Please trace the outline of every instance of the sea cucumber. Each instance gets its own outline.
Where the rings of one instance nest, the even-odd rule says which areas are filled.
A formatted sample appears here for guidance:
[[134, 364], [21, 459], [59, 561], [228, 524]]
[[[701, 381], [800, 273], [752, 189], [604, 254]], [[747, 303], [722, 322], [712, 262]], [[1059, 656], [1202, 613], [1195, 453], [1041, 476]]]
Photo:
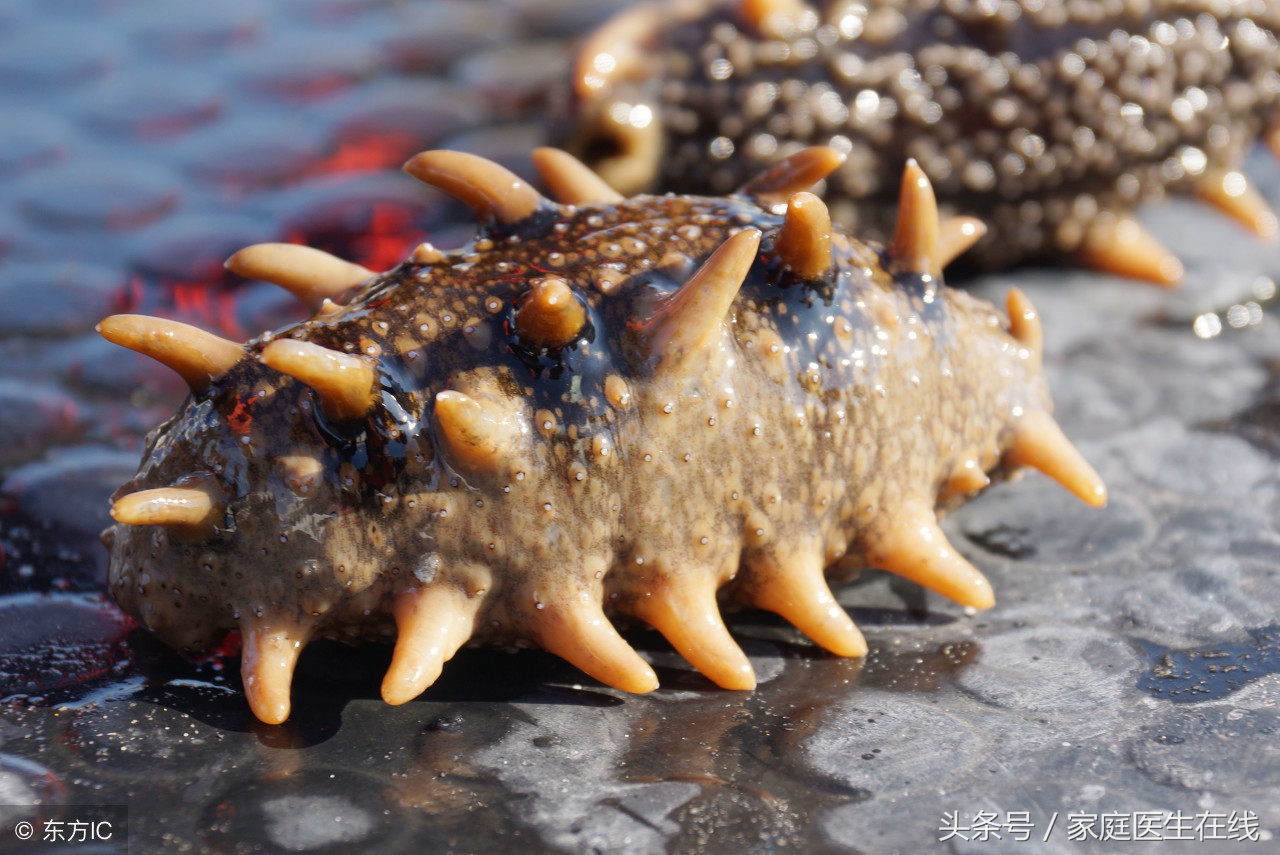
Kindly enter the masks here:
[[896, 179], [908, 158], [915, 158], [934, 184], [944, 213], [960, 212], [981, 218], [992, 230], [964, 259], [976, 267], [994, 268], [1029, 259], [1066, 261], [1171, 285], [1183, 276], [1181, 261], [1149, 235], [1131, 215], [1137, 206], [1173, 194], [1194, 194], [1269, 240], [1277, 234], [1277, 216], [1239, 170], [1250, 145], [1262, 135], [1280, 157], [1280, 1], [1120, 0], [823, 0], [743, 0], [733, 3], [678, 0], [628, 9], [586, 40], [574, 67], [572, 100], [558, 121], [560, 140], [621, 191], [727, 192], [775, 160], [808, 145], [830, 145], [850, 155], [825, 190], [835, 220], [863, 236], [887, 235], [892, 227]]
[[798, 152], [729, 197], [646, 196], [624, 199], [564, 151], [542, 148], [534, 157], [556, 203], [496, 164], [468, 154], [440, 150], [415, 156], [406, 171], [470, 204], [482, 221], [474, 241], [451, 253], [423, 244], [402, 264], [382, 275], [303, 246], [263, 243], [235, 254], [229, 268], [292, 290], [315, 312], [308, 320], [241, 344], [171, 321], [132, 314], [106, 318], [100, 333], [176, 369], [192, 388], [181, 410], [149, 435], [139, 473], [113, 497], [108, 586], [126, 612], [175, 648], [200, 652], [240, 630], [244, 691], [257, 718], [275, 724], [288, 718], [293, 666], [312, 637], [397, 639], [382, 697], [403, 704], [431, 686], [448, 658], [469, 641], [542, 646], [609, 686], [640, 693], [657, 687], [655, 672], [616, 631], [610, 617], [636, 618], [658, 629], [687, 660], [722, 688], [751, 689], [754, 670], [722, 622], [717, 598], [775, 611], [835, 655], [861, 656], [865, 639], [832, 596], [824, 571], [832, 566], [885, 568], [977, 609], [995, 602], [988, 580], [945, 541], [936, 516], [1024, 466], [1038, 468], [1093, 505], [1105, 503], [1105, 487], [1051, 418], [1038, 318], [1023, 294], [1010, 291], [1007, 319], [987, 303], [942, 286], [939, 269], [980, 233], [965, 220], [940, 222], [930, 183], [913, 163], [904, 171], [898, 228], [886, 247], [863, 244], [832, 228], [823, 201], [805, 190], [843, 162], [831, 148]]

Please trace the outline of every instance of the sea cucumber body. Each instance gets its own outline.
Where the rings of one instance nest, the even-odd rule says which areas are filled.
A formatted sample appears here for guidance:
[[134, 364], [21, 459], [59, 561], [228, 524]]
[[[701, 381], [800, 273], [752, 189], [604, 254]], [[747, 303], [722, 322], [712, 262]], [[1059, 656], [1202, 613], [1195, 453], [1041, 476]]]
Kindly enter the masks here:
[[[907, 157], [916, 159], [933, 182], [944, 212], [976, 215], [994, 228], [964, 259], [980, 267], [1002, 266], [1027, 258], [1073, 256], [1081, 250], [1098, 218], [1122, 217], [1140, 204], [1174, 194], [1222, 195], [1223, 177], [1239, 168], [1253, 140], [1280, 127], [1280, 7], [1272, 0], [1227, 4], [1198, 0], [1126, 0], [1122, 2], [920, 2], [901, 0], [860, 3], [673, 3], [663, 9], [657, 33], [635, 27], [638, 58], [594, 77], [584, 52], [575, 81], [578, 98], [561, 132], [607, 178], [627, 191], [656, 187], [683, 192], [729, 192], [772, 161], [808, 144], [832, 145], [849, 153], [845, 166], [828, 181], [827, 197], [836, 220], [872, 239], [891, 232], [897, 178]], [[793, 10], [766, 20], [746, 20], [751, 6]], [[1267, 212], [1255, 229], [1274, 235], [1276, 218]], [[1238, 198], [1244, 181], [1237, 175], [1228, 184], [1227, 196]], [[616, 41], [594, 40], [585, 50], [612, 49]]]
[[[716, 597], [777, 611], [833, 653], [862, 655], [866, 644], [826, 586], [824, 571], [874, 566], [898, 572], [969, 606], [993, 603], [989, 583], [946, 543], [935, 517], [1024, 464], [1042, 468], [1092, 504], [1105, 502], [1104, 487], [1052, 423], [1035, 316], [1018, 294], [1008, 320], [988, 304], [941, 286], [929, 253], [938, 229], [926, 180], [917, 173], [904, 186], [922, 192], [920, 233], [906, 227], [887, 251], [831, 231], [815, 230], [818, 250], [796, 251], [795, 210], [817, 199], [797, 192], [782, 216], [746, 197], [653, 197], [563, 206], [542, 200], [526, 216], [488, 224], [471, 244], [451, 254], [430, 249], [326, 303], [308, 320], [240, 346], [188, 330], [198, 367], [213, 358], [230, 367], [194, 374], [193, 393], [179, 412], [150, 435], [138, 477], [118, 491], [108, 543], [112, 596], [147, 628], [178, 649], [204, 651], [236, 628], [245, 639], [244, 682], [256, 714], [270, 722], [288, 716], [288, 682], [298, 650], [313, 637], [399, 638], [383, 696], [398, 704], [421, 692], [458, 647], [470, 640], [546, 647], [606, 683], [637, 692], [656, 687], [654, 673], [615, 632], [607, 616], [632, 616], [657, 627], [696, 667], [724, 687], [751, 688], [755, 676], [721, 621]], [[359, 408], [334, 393], [332, 374], [369, 372]], [[125, 342], [187, 370], [192, 365], [135, 338]], [[318, 375], [281, 355], [297, 352], [329, 367]], [[125, 322], [109, 319], [103, 333], [120, 341]], [[817, 257], [816, 276], [794, 273]]]

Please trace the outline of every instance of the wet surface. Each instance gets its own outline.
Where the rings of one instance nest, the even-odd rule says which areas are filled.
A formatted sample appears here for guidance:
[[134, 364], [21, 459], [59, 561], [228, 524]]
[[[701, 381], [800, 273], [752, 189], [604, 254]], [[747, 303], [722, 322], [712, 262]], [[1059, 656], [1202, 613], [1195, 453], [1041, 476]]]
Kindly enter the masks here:
[[1204, 648], [1168, 650], [1155, 645], [1142, 644], [1143, 651], [1152, 662], [1149, 672], [1140, 677], [1139, 687], [1159, 697], [1164, 697], [1176, 703], [1191, 703], [1222, 698], [1241, 689], [1252, 681], [1280, 672], [1280, 628], [1273, 626], [1250, 630], [1250, 640], [1240, 643], [1230, 643]]
[[[625, 633], [656, 669], [664, 688], [640, 698], [594, 684], [562, 660], [538, 651], [464, 650], [421, 699], [390, 708], [377, 697], [390, 649], [315, 643], [300, 658], [290, 722], [266, 727], [247, 712], [234, 647], [189, 663], [134, 629], [102, 594], [107, 495], [135, 471], [142, 436], [172, 411], [185, 390], [170, 372], [100, 340], [91, 327], [105, 312], [150, 311], [243, 339], [299, 316], [287, 294], [222, 272], [224, 256], [250, 242], [298, 239], [382, 270], [420, 239], [457, 246], [471, 230], [465, 211], [396, 171], [407, 155], [429, 146], [467, 147], [529, 175], [528, 147], [541, 142], [543, 99], [567, 66], [566, 41], [618, 5], [579, 0], [234, 2], [201, 5], [78, 0], [0, 4], [0, 765], [0, 822], [90, 818], [90, 805], [130, 804], [131, 852], [1066, 852], [1161, 851], [1185, 831], [1197, 852], [1275, 851], [1280, 830], [1280, 394], [1280, 328], [1274, 300], [1280, 253], [1192, 204], [1176, 201], [1144, 213], [1145, 223], [1187, 260], [1187, 283], [1176, 293], [1079, 271], [1022, 270], [969, 283], [994, 300], [1016, 283], [1040, 309], [1059, 420], [1111, 486], [1111, 506], [1093, 512], [1037, 475], [994, 489], [943, 523], [951, 539], [994, 583], [999, 605], [975, 616], [898, 578], [872, 571], [836, 590], [872, 646], [865, 660], [835, 660], [772, 616], [743, 611], [727, 617], [762, 681], [753, 694], [718, 691], [649, 630]], [[1246, 167], [1273, 205], [1280, 205], [1280, 167], [1258, 153]], [[120, 844], [99, 842], [74, 852], [122, 852]], [[24, 851], [8, 836], [0, 851]]]

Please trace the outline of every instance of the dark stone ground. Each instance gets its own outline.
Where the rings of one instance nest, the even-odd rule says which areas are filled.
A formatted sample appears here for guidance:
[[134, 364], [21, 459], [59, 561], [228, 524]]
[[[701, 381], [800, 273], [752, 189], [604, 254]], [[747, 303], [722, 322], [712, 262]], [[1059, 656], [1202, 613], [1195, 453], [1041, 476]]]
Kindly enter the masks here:
[[[96, 338], [92, 324], [110, 311], [161, 311], [239, 337], [288, 321], [296, 311], [284, 293], [223, 278], [220, 261], [243, 244], [297, 237], [385, 268], [425, 233], [442, 246], [466, 239], [458, 210], [394, 170], [414, 150], [440, 146], [469, 148], [528, 172], [527, 149], [539, 141], [541, 98], [565, 70], [564, 39], [608, 11], [583, 0], [397, 3], [374, 0], [239, 0], [217, 4], [97, 0], [0, 1], [0, 729], [0, 851], [123, 852], [122, 840], [39, 849], [10, 836], [14, 821], [107, 816], [93, 805], [129, 804], [132, 852], [1029, 852], [1280, 852], [1280, 380], [1280, 333], [1274, 297], [1280, 255], [1207, 210], [1181, 202], [1146, 211], [1145, 222], [1187, 261], [1187, 283], [1174, 293], [1079, 271], [1023, 270], [972, 284], [991, 299], [1018, 284], [1046, 318], [1047, 362], [1062, 423], [1111, 486], [1107, 510], [1088, 510], [1038, 475], [995, 489], [946, 520], [951, 539], [993, 580], [1000, 604], [975, 617], [910, 584], [873, 571], [837, 592], [872, 643], [865, 661], [832, 659], [774, 618], [750, 611], [730, 618], [762, 680], [754, 694], [717, 691], [649, 631], [629, 635], [664, 682], [654, 695], [634, 698], [597, 685], [549, 654], [465, 650], [423, 699], [392, 709], [376, 698], [389, 650], [315, 644], [302, 656], [289, 724], [263, 727], [246, 711], [233, 658], [188, 664], [135, 631], [100, 596], [107, 494], [135, 470], [140, 436], [173, 409], [183, 389], [168, 372]], [[1246, 170], [1280, 207], [1280, 167], [1259, 153]]]

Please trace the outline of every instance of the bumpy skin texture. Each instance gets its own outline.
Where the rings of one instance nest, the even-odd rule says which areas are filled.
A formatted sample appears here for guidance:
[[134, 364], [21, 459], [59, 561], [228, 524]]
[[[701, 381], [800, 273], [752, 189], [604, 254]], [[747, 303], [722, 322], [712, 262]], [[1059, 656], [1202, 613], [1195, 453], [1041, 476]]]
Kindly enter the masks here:
[[[650, 197], [570, 206], [538, 199], [526, 216], [497, 216], [468, 247], [446, 254], [430, 249], [349, 291], [304, 322], [240, 346], [192, 332], [183, 365], [195, 389], [180, 411], [150, 435], [138, 477], [117, 492], [110, 546], [110, 591], [127, 611], [172, 646], [198, 652], [238, 628], [245, 640], [245, 686], [258, 717], [278, 723], [288, 715], [288, 682], [298, 650], [314, 636], [400, 638], [383, 696], [399, 704], [420, 692], [467, 640], [543, 645], [609, 684], [633, 691], [653, 689], [657, 679], [607, 622], [604, 610], [649, 621], [716, 683], [738, 689], [755, 685], [749, 666], [720, 621], [715, 595], [778, 611], [833, 652], [861, 656], [866, 644], [827, 590], [823, 568], [884, 566], [977, 608], [993, 603], [988, 582], [948, 546], [935, 521], [937, 514], [1026, 463], [1050, 471], [1053, 455], [1087, 474], [1071, 488], [1095, 504], [1106, 499], [1100, 484], [1052, 425], [1035, 318], [1021, 297], [1011, 303], [1013, 320], [936, 279], [936, 214], [922, 176], [913, 220], [888, 251], [831, 232], [811, 228], [817, 250], [750, 198]], [[375, 379], [355, 414], [334, 405], [335, 398], [272, 367], [297, 341], [322, 346]], [[142, 512], [130, 503], [151, 497], [205, 500], [211, 511]], [[791, 270], [816, 257], [826, 263], [806, 279]], [[128, 345], [176, 363], [143, 337]], [[813, 213], [816, 198], [800, 192], [790, 203]], [[121, 321], [107, 319], [103, 333], [121, 342]]]
[[[980, 267], [999, 267], [1029, 258], [1090, 258], [1090, 226], [1100, 227], [1092, 243], [1106, 243], [1114, 218], [1168, 194], [1201, 193], [1228, 209], [1240, 200], [1238, 168], [1253, 141], [1280, 128], [1280, 5], [1274, 0], [1228, 3], [1205, 0], [946, 0], [700, 2], [674, 0], [653, 17], [633, 13], [628, 24], [587, 42], [575, 76], [576, 97], [560, 124], [561, 142], [626, 192], [658, 188], [680, 192], [730, 192], [766, 164], [805, 145], [830, 145], [848, 152], [848, 162], [829, 182], [827, 196], [835, 219], [864, 237], [885, 236], [891, 229], [897, 178], [907, 157], [916, 159], [933, 182], [944, 211], [979, 216], [993, 229], [964, 260]], [[1275, 235], [1276, 218], [1264, 208], [1234, 214], [1264, 236]], [[1150, 263], [1143, 277], [1172, 282], [1179, 274], [1174, 258]], [[611, 58], [595, 63], [598, 50]]]

